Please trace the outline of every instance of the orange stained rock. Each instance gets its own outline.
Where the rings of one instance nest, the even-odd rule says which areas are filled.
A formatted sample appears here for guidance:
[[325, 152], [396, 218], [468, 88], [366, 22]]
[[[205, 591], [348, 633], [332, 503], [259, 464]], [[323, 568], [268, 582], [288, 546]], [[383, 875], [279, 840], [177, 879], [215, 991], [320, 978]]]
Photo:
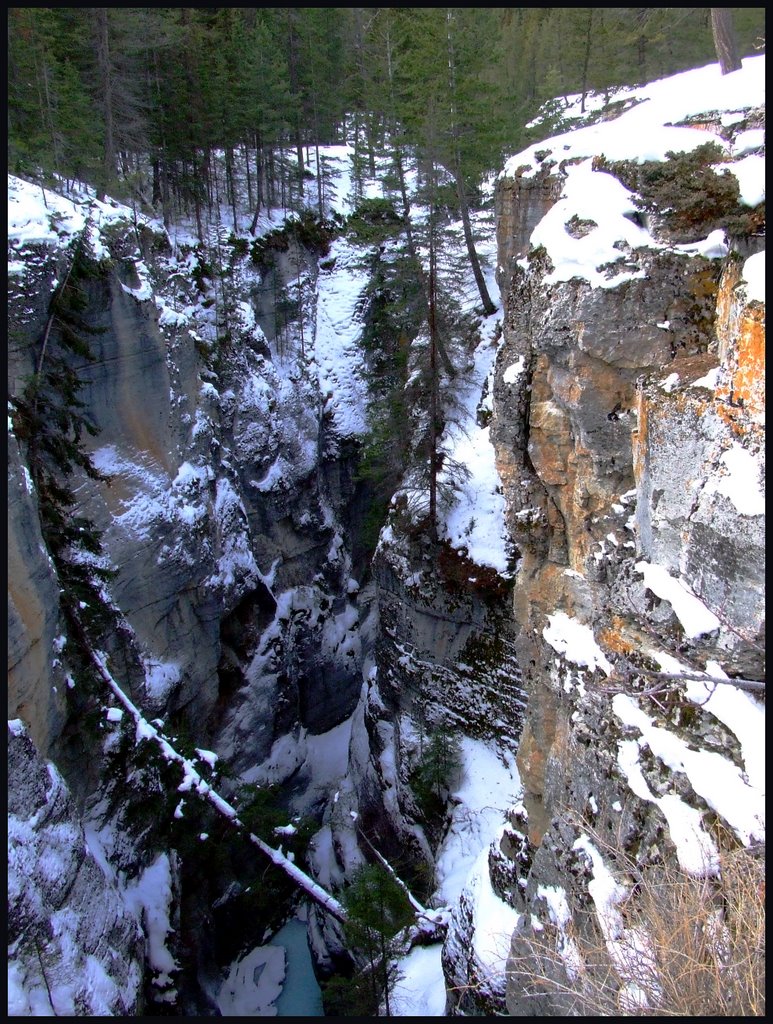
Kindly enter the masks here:
[[611, 627], [604, 627], [599, 631], [597, 639], [602, 648], [623, 655], [629, 655], [639, 649], [638, 645], [625, 635], [626, 625], [620, 616], [613, 616]]
[[736, 402], [741, 401], [748, 413], [754, 415], [764, 412], [765, 398], [764, 374], [765, 370], [765, 309], [761, 304], [753, 303], [745, 309], [741, 319], [737, 348], [737, 364], [732, 375], [733, 398]]
[[636, 397], [636, 427], [632, 432], [632, 452], [634, 477], [638, 487], [645, 475], [647, 466], [648, 440], [648, 405], [647, 398], [643, 391], [639, 391]]

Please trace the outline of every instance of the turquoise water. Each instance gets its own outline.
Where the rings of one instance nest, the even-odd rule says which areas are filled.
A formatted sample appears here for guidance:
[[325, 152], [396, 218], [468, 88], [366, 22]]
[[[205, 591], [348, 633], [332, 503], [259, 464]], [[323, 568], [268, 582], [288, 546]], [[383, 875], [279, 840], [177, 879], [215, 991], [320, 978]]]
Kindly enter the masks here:
[[324, 1016], [321, 993], [314, 974], [307, 942], [307, 925], [296, 918], [287, 922], [271, 940], [270, 945], [284, 947], [286, 951], [286, 976], [281, 993], [275, 1003], [278, 1016]]

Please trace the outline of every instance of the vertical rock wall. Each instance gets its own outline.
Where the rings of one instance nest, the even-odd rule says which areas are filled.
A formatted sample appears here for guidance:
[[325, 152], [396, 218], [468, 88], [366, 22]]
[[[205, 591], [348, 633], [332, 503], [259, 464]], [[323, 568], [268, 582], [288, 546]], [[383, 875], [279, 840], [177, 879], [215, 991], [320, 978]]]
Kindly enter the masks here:
[[[201, 747], [215, 750], [239, 774], [267, 762], [278, 739], [300, 745], [305, 734], [323, 733], [348, 718], [357, 702], [362, 682], [352, 561], [345, 542], [357, 508], [353, 447], [322, 420], [316, 379], [310, 372], [280, 373], [249, 308], [249, 280], [232, 304], [230, 332], [215, 325], [216, 306], [194, 288], [189, 266], [181, 273], [163, 237], [146, 230], [137, 237], [128, 225], [110, 236], [110, 260], [86, 286], [83, 320], [98, 332], [89, 337], [94, 358], [77, 368], [84, 385], [79, 396], [99, 433], [86, 441], [95, 466], [111, 478], [108, 484], [74, 476], [78, 514], [88, 516], [102, 532], [103, 552], [116, 573], [109, 590], [123, 627], [104, 641], [113, 672], [149, 719], [158, 718], [171, 735], [182, 731]], [[93, 730], [86, 729], [66, 697], [71, 684], [82, 703], [81, 682], [68, 663], [68, 638], [59, 614], [59, 584], [40, 532], [37, 501], [24, 460], [23, 446], [9, 433], [9, 719], [22, 720], [40, 756], [55, 760], [70, 786], [68, 813], [78, 829], [84, 811], [130, 879], [148, 869], [161, 821], [147, 823], [146, 810], [164, 796], [155, 790], [143, 795], [143, 772], [134, 772], [131, 793], [106, 771], [109, 747], [114, 755], [122, 726], [104, 727], [109, 693], [89, 704]], [[66, 253], [53, 244], [15, 253], [25, 264], [24, 281], [40, 285], [33, 301], [12, 287], [9, 381], [16, 395], [34, 368], [55, 277], [66, 270]], [[176, 902], [181, 899], [181, 876], [202, 875], [187, 894], [183, 926], [210, 929], [210, 907], [230, 881], [187, 865], [171, 883]], [[129, 1013], [141, 1003], [144, 947], [131, 951], [137, 991], [117, 1008]], [[52, 948], [50, 964], [63, 978], [74, 969], [62, 950]], [[192, 950], [205, 949], [203, 971], [211, 970], [212, 945], [189, 935]], [[180, 997], [185, 1005], [205, 1006], [193, 991]], [[65, 898], [55, 911], [82, 912]], [[40, 834], [40, 855], [52, 835]]]
[[[582, 935], [582, 910], [594, 910], [588, 886], [598, 862], [582, 852], [591, 835], [599, 850], [633, 853], [639, 865], [675, 858], [676, 846], [657, 804], [633, 793], [619, 765], [619, 745], [627, 735], [612, 697], [627, 689], [631, 666], [658, 670], [671, 656], [689, 671], [716, 661], [729, 674], [764, 680], [764, 512], [760, 490], [764, 476], [764, 305], [748, 299], [736, 256], [713, 260], [668, 250], [635, 252], [632, 265], [644, 272], [613, 288], [594, 288], [582, 280], [545, 284], [550, 267], [543, 252], [527, 249], [532, 226], [557, 194], [544, 174], [522, 179], [517, 171], [498, 186], [500, 285], [504, 303], [504, 337], [497, 364], [491, 434], [506, 495], [510, 529], [521, 555], [513, 600], [517, 652], [529, 701], [517, 759], [525, 794], [497, 857], [510, 866], [506, 887], [520, 915], [509, 972], [507, 1011], [515, 1015], [562, 1015], [570, 1004], [558, 992], [568, 976], [558, 971], [552, 986], [540, 987], [528, 940], [539, 931], [566, 953], [565, 968], [571, 979], [568, 933]], [[696, 749], [710, 747], [743, 765], [739, 739], [704, 711], [681, 712], [642, 700], [642, 706]], [[657, 566], [716, 615], [706, 628], [691, 632], [654, 582]], [[690, 785], [662, 765], [649, 780], [653, 793], [676, 795], [710, 822], [715, 815]], [[558, 636], [558, 623], [569, 623], [583, 632], [592, 654], [580, 659]]]

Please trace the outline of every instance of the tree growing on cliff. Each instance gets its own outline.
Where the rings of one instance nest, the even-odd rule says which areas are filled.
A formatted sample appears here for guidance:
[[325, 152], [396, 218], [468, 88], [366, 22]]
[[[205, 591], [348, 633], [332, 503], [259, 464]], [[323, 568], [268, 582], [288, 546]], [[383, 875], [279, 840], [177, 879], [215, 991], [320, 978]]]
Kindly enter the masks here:
[[445, 823], [447, 805], [452, 787], [457, 784], [462, 763], [460, 742], [458, 736], [454, 735], [449, 728], [442, 726], [433, 731], [423, 745], [418, 764], [411, 777], [411, 787], [428, 827], [434, 832], [440, 833]]
[[378, 863], [360, 868], [349, 886], [341, 895], [341, 901], [347, 911], [348, 919], [344, 927], [348, 943], [356, 958], [364, 965], [349, 979], [341, 978], [326, 987], [326, 1003], [329, 1011], [343, 1016], [379, 1016], [380, 1005], [384, 1006], [386, 1016], [391, 1016], [390, 995], [398, 978], [398, 971], [393, 959], [393, 937], [404, 927], [414, 921], [414, 913], [404, 891], [388, 871]]
[[93, 480], [108, 481], [107, 477], [97, 470], [83, 444], [83, 434], [95, 436], [98, 431], [78, 393], [83, 386], [78, 364], [93, 360], [88, 337], [100, 333], [83, 318], [87, 303], [86, 282], [100, 274], [99, 268], [88, 248], [85, 230], [75, 243], [69, 267], [51, 299], [48, 318], [37, 347], [35, 369], [22, 393], [9, 398], [15, 435], [26, 446], [27, 462], [37, 495], [42, 534], [59, 576], [64, 610], [80, 608], [97, 635], [112, 618], [110, 609], [103, 599], [101, 586], [114, 575], [101, 561], [101, 535], [91, 518], [73, 513], [78, 503], [70, 481], [79, 470]]

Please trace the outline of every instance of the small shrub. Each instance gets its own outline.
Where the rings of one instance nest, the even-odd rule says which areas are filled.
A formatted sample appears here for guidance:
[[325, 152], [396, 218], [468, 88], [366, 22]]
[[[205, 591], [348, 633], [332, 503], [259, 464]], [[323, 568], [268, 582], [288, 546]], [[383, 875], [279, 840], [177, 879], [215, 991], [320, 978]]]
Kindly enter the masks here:
[[665, 228], [676, 240], [691, 241], [704, 237], [717, 228], [724, 228], [734, 235], [754, 234], [764, 226], [764, 205], [753, 210], [740, 204], [738, 181], [732, 173], [714, 170], [713, 165], [724, 161], [727, 157], [717, 143], [705, 143], [689, 153], [666, 153], [667, 161], [648, 161], [642, 164], [626, 161], [611, 162], [604, 157], [595, 157], [593, 163], [594, 170], [610, 172], [639, 197], [634, 200], [640, 209], [661, 219]]
[[197, 262], [193, 269], [192, 274], [193, 279], [199, 292], [203, 294], [206, 292], [207, 284], [207, 280], [212, 280], [214, 275], [214, 270], [212, 264], [204, 257], [203, 246], [196, 250]]
[[227, 244], [231, 247], [234, 259], [238, 259], [246, 257], [249, 251], [249, 241], [245, 238], [239, 238], [232, 233], [227, 240]]
[[278, 228], [253, 241], [249, 249], [252, 262], [261, 269], [268, 269], [274, 265], [277, 253], [288, 251], [292, 239], [309, 251], [319, 257], [328, 256], [331, 242], [342, 230], [343, 220], [337, 215], [332, 218], [319, 218], [311, 210], [305, 209], [300, 216], [288, 221], [282, 228]]
[[595, 913], [575, 914], [573, 923], [552, 941], [544, 931], [525, 940], [527, 952], [512, 960], [511, 970], [527, 979], [534, 997], [553, 997], [568, 1015], [617, 1016], [743, 1017], [765, 1015], [765, 873], [763, 860], [748, 850], [739, 847], [722, 853], [720, 879], [691, 877], [671, 864], [638, 869], [623, 856], [627, 874], [635, 880], [625, 901], [617, 906], [623, 915], [628, 943], [602, 935]]

